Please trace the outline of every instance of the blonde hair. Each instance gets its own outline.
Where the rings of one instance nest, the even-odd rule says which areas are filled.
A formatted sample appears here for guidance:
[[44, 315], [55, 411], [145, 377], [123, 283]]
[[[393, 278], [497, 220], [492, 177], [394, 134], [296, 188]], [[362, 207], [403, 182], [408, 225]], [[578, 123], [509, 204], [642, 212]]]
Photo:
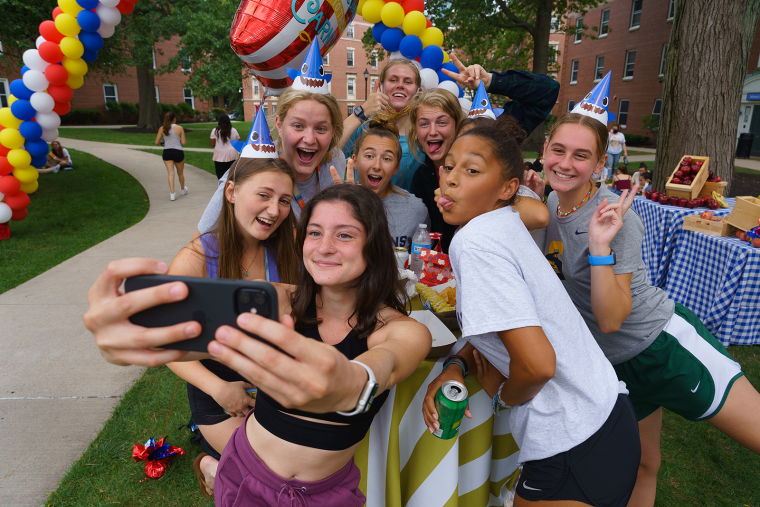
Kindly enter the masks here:
[[450, 92], [439, 88], [424, 91], [417, 94], [412, 101], [406, 131], [407, 140], [411, 153], [415, 159], [420, 160], [420, 150], [425, 153], [418, 141], [416, 130], [417, 112], [420, 106], [438, 107], [455, 120], [454, 133], [458, 130], [460, 124], [465, 118], [465, 114], [461, 107], [457, 97]]
[[382, 70], [379, 77], [380, 83], [384, 83], [385, 79], [390, 68], [397, 65], [405, 65], [412, 69], [415, 77], [415, 81], [417, 88], [421, 87], [421, 76], [419, 70], [415, 64], [411, 61], [405, 58], [394, 58], [389, 61]]
[[321, 163], [331, 162], [332, 158], [332, 152], [342, 137], [343, 133], [343, 118], [337, 100], [331, 95], [327, 95], [298, 90], [289, 87], [280, 95], [277, 103], [278, 111], [277, 116], [282, 126], [288, 111], [297, 103], [304, 100], [313, 100], [327, 107], [330, 115], [333, 130], [333, 134], [330, 145], [326, 154]]
[[552, 137], [562, 125], [571, 124], [580, 125], [590, 130], [595, 136], [597, 156], [597, 160], [600, 160], [606, 153], [608, 138], [609, 134], [605, 125], [599, 121], [588, 116], [577, 113], [567, 113], [556, 120], [549, 134], [548, 141], [550, 142]]

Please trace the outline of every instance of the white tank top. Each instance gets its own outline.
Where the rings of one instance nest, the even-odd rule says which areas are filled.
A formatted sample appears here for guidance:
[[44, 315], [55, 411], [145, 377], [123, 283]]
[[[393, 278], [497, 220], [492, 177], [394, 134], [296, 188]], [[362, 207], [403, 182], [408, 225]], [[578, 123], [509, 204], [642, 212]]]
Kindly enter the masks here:
[[180, 136], [175, 133], [173, 129], [174, 125], [172, 125], [169, 130], [169, 134], [167, 136], [165, 133], [164, 138], [165, 143], [164, 145], [164, 149], [174, 149], [183, 150], [181, 142]]

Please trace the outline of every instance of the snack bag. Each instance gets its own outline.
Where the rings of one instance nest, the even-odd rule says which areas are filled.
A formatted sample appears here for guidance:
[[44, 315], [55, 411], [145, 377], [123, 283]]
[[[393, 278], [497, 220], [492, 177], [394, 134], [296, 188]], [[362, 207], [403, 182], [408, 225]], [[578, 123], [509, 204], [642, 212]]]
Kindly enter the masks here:
[[438, 285], [446, 282], [454, 277], [452, 269], [448, 255], [432, 250], [423, 248], [420, 254], [420, 258], [424, 263], [420, 282], [430, 286]]

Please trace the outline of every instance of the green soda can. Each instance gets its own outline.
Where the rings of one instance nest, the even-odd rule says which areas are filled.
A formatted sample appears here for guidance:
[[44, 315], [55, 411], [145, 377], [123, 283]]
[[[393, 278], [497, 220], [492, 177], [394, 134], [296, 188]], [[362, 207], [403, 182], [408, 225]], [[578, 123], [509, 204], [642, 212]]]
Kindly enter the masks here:
[[444, 383], [436, 394], [435, 401], [435, 408], [438, 415], [439, 428], [432, 434], [441, 439], [450, 439], [456, 437], [462, 421], [468, 402], [468, 392], [466, 388], [462, 383], [455, 381], [448, 381]]

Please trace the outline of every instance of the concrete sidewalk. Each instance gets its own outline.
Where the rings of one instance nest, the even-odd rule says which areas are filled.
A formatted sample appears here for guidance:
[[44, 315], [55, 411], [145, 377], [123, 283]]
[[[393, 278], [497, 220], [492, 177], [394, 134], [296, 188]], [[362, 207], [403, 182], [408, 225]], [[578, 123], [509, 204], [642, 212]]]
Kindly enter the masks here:
[[91, 334], [84, 328], [82, 317], [87, 308], [86, 292], [110, 260], [134, 256], [150, 257], [169, 263], [181, 248], [190, 241], [198, 221], [217, 185], [215, 176], [192, 166], [186, 166], [185, 173], [189, 194], [170, 202], [165, 168], [158, 157], [119, 145], [62, 139], [65, 146], [87, 152], [126, 171], [136, 178], [146, 190], [150, 200], [150, 211], [141, 222], [0, 296], [0, 447], [4, 458], [0, 463], [0, 506], [40, 506], [57, 486], [61, 478], [100, 430], [123, 394], [143, 370], [137, 367], [120, 367], [109, 364], [102, 358]]

